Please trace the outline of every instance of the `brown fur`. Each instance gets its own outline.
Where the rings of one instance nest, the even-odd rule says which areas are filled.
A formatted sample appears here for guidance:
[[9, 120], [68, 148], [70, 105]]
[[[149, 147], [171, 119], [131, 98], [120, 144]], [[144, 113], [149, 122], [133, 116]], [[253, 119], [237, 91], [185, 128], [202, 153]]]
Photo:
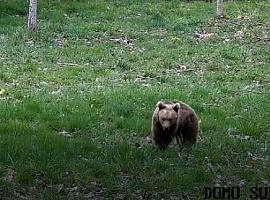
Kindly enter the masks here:
[[165, 149], [171, 143], [174, 138], [176, 138], [177, 142], [195, 144], [197, 140], [198, 130], [198, 118], [196, 114], [192, 108], [188, 105], [180, 101], [159, 101], [156, 105], [156, 107], [152, 117], [151, 138], [155, 144], [159, 149]]

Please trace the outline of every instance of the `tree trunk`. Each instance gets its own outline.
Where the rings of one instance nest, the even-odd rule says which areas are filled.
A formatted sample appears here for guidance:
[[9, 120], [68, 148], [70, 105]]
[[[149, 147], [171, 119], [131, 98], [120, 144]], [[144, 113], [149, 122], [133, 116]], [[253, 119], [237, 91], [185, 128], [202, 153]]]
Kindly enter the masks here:
[[37, 26], [37, 0], [29, 0], [29, 9], [28, 24], [28, 30], [31, 31], [35, 31]]
[[223, 0], [217, 0], [217, 8], [216, 15], [219, 17], [223, 17]]

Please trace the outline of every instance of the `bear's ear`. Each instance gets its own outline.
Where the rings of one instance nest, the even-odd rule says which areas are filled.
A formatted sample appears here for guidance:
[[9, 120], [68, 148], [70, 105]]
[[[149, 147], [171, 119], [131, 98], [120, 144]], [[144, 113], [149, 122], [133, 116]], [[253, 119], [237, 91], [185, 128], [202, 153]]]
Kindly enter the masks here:
[[178, 111], [180, 108], [180, 104], [179, 103], [175, 103], [175, 106], [174, 104], [173, 109], [176, 111], [174, 112], [178, 112]]
[[157, 106], [160, 110], [166, 107], [164, 103], [165, 102], [160, 101], [156, 104], [156, 108]]

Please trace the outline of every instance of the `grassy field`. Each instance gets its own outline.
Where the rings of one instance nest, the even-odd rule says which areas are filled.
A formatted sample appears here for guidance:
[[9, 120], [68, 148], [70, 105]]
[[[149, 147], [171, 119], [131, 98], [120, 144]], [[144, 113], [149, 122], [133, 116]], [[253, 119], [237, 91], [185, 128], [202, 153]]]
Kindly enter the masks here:
[[[44, 1], [39, 0], [38, 31], [29, 35], [26, 28], [27, 14], [26, 1], [14, 0], [2, 0], [0, 7], [0, 199], [163, 199], [203, 199], [203, 186], [241, 186], [241, 199], [247, 199], [250, 186], [270, 187], [269, 153], [270, 131], [270, 22], [270, 1], [245, 1], [229, 2], [225, 3], [225, 18], [219, 19], [215, 18], [215, 4], [196, 1], [190, 2], [173, 0], [169, 1], [120, 1], [82, 1]], [[201, 125], [198, 144], [194, 147], [173, 144], [164, 152], [160, 152], [147, 143], [145, 139], [150, 131], [151, 118], [156, 102], [161, 99], [178, 99], [190, 104], [197, 113], [201, 121]]]

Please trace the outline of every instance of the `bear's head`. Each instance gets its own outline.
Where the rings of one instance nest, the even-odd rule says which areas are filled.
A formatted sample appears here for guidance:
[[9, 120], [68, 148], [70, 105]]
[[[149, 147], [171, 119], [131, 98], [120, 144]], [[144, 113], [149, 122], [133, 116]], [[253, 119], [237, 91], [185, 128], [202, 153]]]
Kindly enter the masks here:
[[168, 131], [173, 128], [174, 128], [177, 122], [178, 116], [178, 112], [180, 108], [180, 104], [179, 103], [175, 103], [159, 101], [156, 106], [158, 109], [158, 120], [160, 123], [164, 131]]

